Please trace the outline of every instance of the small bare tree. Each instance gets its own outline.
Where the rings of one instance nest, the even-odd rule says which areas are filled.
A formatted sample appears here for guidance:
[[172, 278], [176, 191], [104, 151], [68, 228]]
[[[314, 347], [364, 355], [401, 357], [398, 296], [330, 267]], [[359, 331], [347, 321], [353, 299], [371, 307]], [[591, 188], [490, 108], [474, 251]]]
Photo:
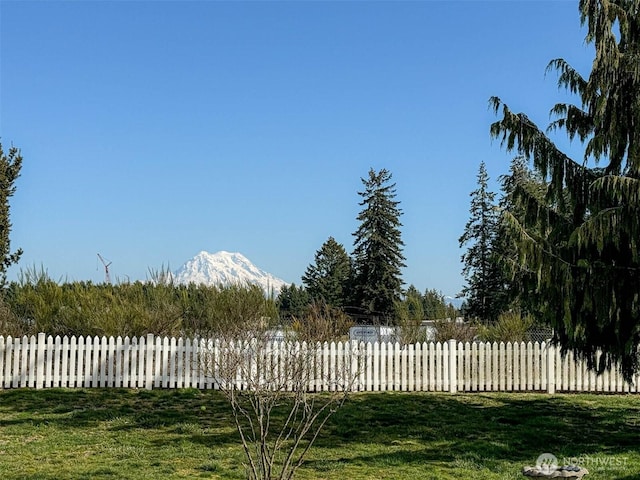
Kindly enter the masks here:
[[[349, 344], [343, 349], [329, 349], [326, 342], [298, 341], [290, 335], [281, 338], [281, 333], [269, 329], [268, 321], [263, 318], [245, 318], [229, 325], [215, 336], [203, 356], [204, 367], [229, 402], [247, 461], [247, 477], [252, 480], [291, 480], [331, 415], [342, 406], [352, 389], [360, 369], [361, 361], [356, 344]], [[318, 321], [318, 315], [313, 315], [304, 322]], [[334, 355], [324, 356], [322, 351], [332, 351]]]

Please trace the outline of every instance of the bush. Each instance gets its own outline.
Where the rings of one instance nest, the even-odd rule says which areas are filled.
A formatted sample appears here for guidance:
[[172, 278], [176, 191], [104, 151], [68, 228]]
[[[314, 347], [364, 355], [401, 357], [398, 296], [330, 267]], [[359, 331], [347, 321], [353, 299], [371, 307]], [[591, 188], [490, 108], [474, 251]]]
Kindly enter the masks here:
[[453, 339], [462, 342], [470, 342], [476, 340], [480, 331], [480, 327], [476, 324], [471, 322], [459, 322], [454, 320], [444, 319], [434, 321], [435, 334], [433, 339], [437, 342], [444, 342]]
[[479, 336], [482, 340], [490, 342], [518, 342], [529, 341], [530, 337], [529, 333], [534, 324], [533, 318], [528, 315], [523, 316], [518, 312], [508, 311], [510, 312], [502, 312], [495, 323], [482, 328]]
[[5, 313], [0, 303], [0, 335], [29, 335], [41, 332], [53, 335], [98, 336], [141, 336], [151, 333], [162, 336], [211, 335], [240, 322], [261, 321], [277, 321], [277, 311], [274, 300], [266, 298], [262, 290], [256, 286], [213, 287], [190, 285], [174, 285], [170, 282], [137, 282], [114, 285], [85, 282], [56, 283], [43, 271], [38, 272], [34, 269], [22, 275], [19, 281], [11, 283], [5, 294]]
[[427, 340], [427, 330], [422, 325], [422, 321], [425, 316], [422, 301], [422, 296], [415, 290], [413, 294], [408, 294], [403, 302], [396, 302], [395, 307], [395, 319], [398, 341], [403, 345], [421, 343]]
[[20, 336], [25, 329], [15, 314], [11, 310], [9, 306], [0, 297], [0, 335], [5, 336], [9, 336], [15, 337]]

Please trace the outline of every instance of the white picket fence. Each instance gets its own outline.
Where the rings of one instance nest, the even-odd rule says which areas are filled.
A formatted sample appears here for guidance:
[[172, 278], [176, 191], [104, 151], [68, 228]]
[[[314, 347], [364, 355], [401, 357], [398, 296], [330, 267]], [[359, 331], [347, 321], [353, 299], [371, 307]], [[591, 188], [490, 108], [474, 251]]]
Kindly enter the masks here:
[[[561, 356], [557, 348], [543, 343], [459, 343], [453, 340], [445, 343], [426, 343], [403, 346], [397, 343], [366, 343], [351, 342], [317, 345], [314, 357], [328, 371], [339, 365], [357, 365], [356, 380], [352, 388], [358, 391], [427, 391], [466, 392], [614, 392], [639, 393], [640, 374], [630, 386], [616, 369], [598, 375], [588, 370], [583, 362], [574, 360], [573, 355]], [[14, 338], [0, 336], [0, 389], [19, 388], [78, 388], [113, 387], [150, 389], [155, 388], [173, 389], [182, 388], [214, 389], [219, 387], [203, 366], [203, 353], [210, 352], [211, 341], [148, 336], [139, 338], [103, 337], [52, 337], [41, 333], [37, 336]], [[329, 381], [315, 381], [308, 386], [312, 392], [332, 389]]]

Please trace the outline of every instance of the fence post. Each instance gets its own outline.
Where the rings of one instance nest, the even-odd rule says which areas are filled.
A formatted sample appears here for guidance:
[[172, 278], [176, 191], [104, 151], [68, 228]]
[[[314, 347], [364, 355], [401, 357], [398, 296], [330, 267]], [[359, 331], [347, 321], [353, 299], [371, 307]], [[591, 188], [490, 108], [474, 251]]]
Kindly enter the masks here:
[[547, 393], [551, 394], [555, 394], [556, 385], [555, 372], [555, 347], [547, 342], [546, 348], [547, 352]]
[[457, 393], [457, 380], [458, 376], [457, 371], [457, 340], [453, 339], [448, 340], [449, 346], [449, 370], [449, 393]]

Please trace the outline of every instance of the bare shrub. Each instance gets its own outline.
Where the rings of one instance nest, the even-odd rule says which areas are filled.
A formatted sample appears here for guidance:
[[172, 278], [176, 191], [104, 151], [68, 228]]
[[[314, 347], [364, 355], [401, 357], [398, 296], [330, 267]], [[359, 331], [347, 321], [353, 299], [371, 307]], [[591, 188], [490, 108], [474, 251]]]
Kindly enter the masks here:
[[305, 309], [305, 313], [299, 317], [294, 317], [292, 323], [292, 329], [295, 334], [296, 339], [310, 343], [313, 342], [322, 342], [335, 340], [348, 339], [349, 328], [353, 325], [353, 320], [340, 309], [324, 303], [318, 303], [314, 302]]
[[[357, 377], [360, 363], [357, 350], [349, 353], [348, 360], [329, 364], [320, 361], [319, 350], [322, 346], [320, 342], [274, 341], [264, 318], [256, 317], [228, 318], [227, 328], [217, 331], [216, 339], [209, 341], [207, 351], [203, 353], [204, 367], [228, 400], [247, 461], [247, 478], [254, 480], [291, 480], [330, 416], [344, 403]], [[309, 337], [326, 334], [327, 328], [335, 319], [324, 318], [320, 308], [309, 318], [306, 326]]]

